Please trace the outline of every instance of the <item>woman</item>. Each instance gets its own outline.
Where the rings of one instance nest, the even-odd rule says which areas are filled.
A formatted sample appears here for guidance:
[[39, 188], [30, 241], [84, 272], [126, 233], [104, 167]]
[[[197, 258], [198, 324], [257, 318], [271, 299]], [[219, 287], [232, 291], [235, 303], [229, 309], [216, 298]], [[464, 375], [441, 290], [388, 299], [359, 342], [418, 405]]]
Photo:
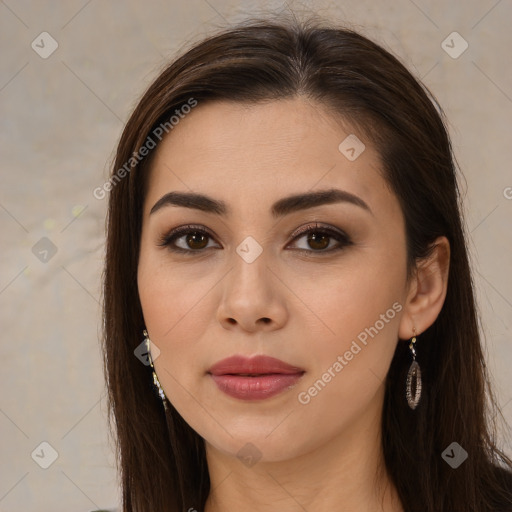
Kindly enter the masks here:
[[488, 389], [451, 146], [437, 103], [394, 56], [356, 32], [309, 23], [258, 21], [241, 25], [200, 42], [168, 66], [148, 89], [131, 115], [120, 141], [112, 176], [104, 188], [110, 191], [105, 279], [105, 366], [113, 421], [117, 431], [124, 511], [308, 510], [464, 512], [512, 510], [511, 462], [496, 446], [485, 394]]

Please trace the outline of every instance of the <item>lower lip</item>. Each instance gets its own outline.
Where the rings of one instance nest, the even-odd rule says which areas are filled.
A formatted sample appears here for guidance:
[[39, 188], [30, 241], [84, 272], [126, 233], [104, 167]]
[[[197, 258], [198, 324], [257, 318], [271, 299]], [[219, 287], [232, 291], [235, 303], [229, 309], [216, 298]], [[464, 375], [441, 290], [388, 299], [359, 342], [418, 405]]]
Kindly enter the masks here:
[[303, 373], [298, 373], [294, 374], [270, 374], [253, 377], [236, 375], [210, 375], [220, 390], [228, 395], [238, 399], [247, 400], [259, 400], [272, 397], [294, 386], [298, 381], [302, 377]]

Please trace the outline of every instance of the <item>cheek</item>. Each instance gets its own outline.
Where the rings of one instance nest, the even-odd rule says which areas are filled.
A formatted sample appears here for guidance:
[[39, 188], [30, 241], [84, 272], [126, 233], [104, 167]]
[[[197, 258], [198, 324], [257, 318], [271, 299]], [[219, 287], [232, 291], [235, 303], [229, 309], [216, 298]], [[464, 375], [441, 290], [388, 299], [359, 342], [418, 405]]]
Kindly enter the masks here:
[[[329, 309], [331, 325], [336, 334], [334, 341], [315, 339], [315, 348], [310, 371], [307, 378], [296, 392], [296, 398], [299, 409], [298, 414], [307, 425], [314, 418], [322, 417], [322, 435], [329, 439], [341, 431], [350, 432], [350, 425], [370, 414], [372, 422], [379, 422], [386, 376], [396, 347], [397, 341], [400, 313], [402, 306], [398, 301], [394, 301], [391, 293], [381, 291], [370, 296], [365, 293], [347, 296], [343, 290], [339, 292], [338, 301], [334, 295], [332, 303], [337, 303], [338, 307], [333, 310]], [[305, 440], [305, 449], [311, 448], [309, 443], [316, 443], [315, 439]]]
[[[299, 303], [292, 297], [293, 306], [290, 311], [290, 324], [299, 328], [292, 331], [303, 333], [297, 344], [297, 349], [309, 367], [309, 374], [300, 391], [306, 391], [318, 381], [318, 385], [311, 393], [311, 397], [323, 394], [323, 400], [335, 400], [356, 405], [363, 404], [373, 396], [385, 377], [396, 347], [399, 323], [402, 309], [403, 278], [404, 270], [399, 255], [386, 255], [385, 251], [372, 251], [368, 250], [355, 253], [343, 259], [343, 263], [304, 279], [305, 268], [292, 275], [285, 275], [289, 283], [293, 283], [293, 291], [305, 304]], [[323, 392], [328, 387], [329, 391]]]
[[350, 416], [365, 407], [373, 398], [383, 384], [396, 347], [401, 314], [405, 267], [405, 257], [381, 254], [367, 261], [362, 257], [357, 258], [359, 264], [349, 265], [347, 261], [346, 270], [331, 274], [331, 279], [323, 281], [322, 294], [315, 287], [306, 293], [311, 307], [328, 328], [323, 330], [326, 334], [314, 338], [314, 357], [309, 377], [299, 391], [304, 395], [298, 397], [300, 403], [311, 407], [311, 413], [318, 408], [318, 413], [329, 404], [344, 404], [346, 414]]
[[[147, 251], [147, 254], [141, 254], [138, 272], [138, 290], [146, 326], [154, 338], [155, 342], [165, 343], [176, 338], [174, 334], [183, 328], [192, 317], [195, 321], [208, 319], [202, 314], [208, 290], [216, 283], [214, 277], [204, 269], [198, 273], [199, 265], [193, 271], [191, 267], [177, 267], [170, 264], [163, 254], [159, 254], [155, 251]], [[201, 325], [197, 325], [198, 331]]]
[[171, 266], [161, 254], [148, 251], [148, 254], [141, 254], [138, 272], [138, 287], [145, 325], [150, 335], [152, 343], [158, 347], [160, 354], [155, 361], [155, 369], [168, 397], [175, 406], [177, 401], [187, 403], [187, 394], [179, 392], [186, 389], [191, 390], [197, 385], [197, 380], [207, 369], [205, 359], [206, 350], [199, 340], [208, 340], [207, 333], [212, 324], [213, 313], [211, 296], [212, 290], [218, 280], [212, 273], [198, 267], [178, 268]]
[[[405, 282], [405, 258], [397, 254], [386, 255], [384, 251], [377, 253], [361, 251], [345, 259], [341, 265], [318, 274], [306, 281], [302, 278], [303, 285], [297, 290], [299, 280], [296, 276], [293, 288], [324, 326], [322, 337], [317, 341], [327, 349], [335, 343], [340, 349], [377, 322], [377, 329], [389, 331], [388, 327], [392, 325], [397, 328], [397, 306], [392, 306], [402, 300]], [[381, 315], [385, 315], [383, 326], [381, 319]]]

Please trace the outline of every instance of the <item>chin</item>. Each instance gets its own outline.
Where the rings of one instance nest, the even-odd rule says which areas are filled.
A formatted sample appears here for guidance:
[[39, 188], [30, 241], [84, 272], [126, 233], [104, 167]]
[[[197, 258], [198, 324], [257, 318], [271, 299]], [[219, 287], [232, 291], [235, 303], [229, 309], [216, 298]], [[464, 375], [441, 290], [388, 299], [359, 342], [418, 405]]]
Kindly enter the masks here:
[[296, 457], [309, 451], [312, 447], [307, 445], [314, 443], [310, 436], [306, 439], [302, 440], [292, 437], [284, 428], [280, 435], [276, 432], [268, 434], [269, 430], [256, 429], [253, 424], [252, 428], [248, 425], [247, 429], [238, 429], [232, 438], [225, 430], [214, 432], [209, 432], [202, 436], [207, 444], [226, 455], [240, 459], [241, 462], [248, 466], [254, 465], [257, 462], [276, 462], [285, 461]]

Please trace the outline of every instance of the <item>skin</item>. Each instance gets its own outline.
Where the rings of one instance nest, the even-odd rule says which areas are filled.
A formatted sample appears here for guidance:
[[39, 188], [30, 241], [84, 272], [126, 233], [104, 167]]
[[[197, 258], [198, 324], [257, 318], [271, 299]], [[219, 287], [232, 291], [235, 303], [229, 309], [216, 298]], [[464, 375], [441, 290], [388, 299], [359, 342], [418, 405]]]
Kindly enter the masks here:
[[[381, 162], [369, 139], [348, 124], [335, 121], [322, 107], [301, 97], [251, 105], [223, 101], [197, 106], [160, 144], [153, 162], [144, 205], [138, 283], [145, 322], [153, 344], [161, 350], [154, 367], [167, 396], [189, 425], [205, 439], [212, 491], [204, 508], [208, 512], [235, 510], [271, 511], [278, 502], [281, 512], [338, 510], [355, 511], [404, 511], [383, 466], [380, 423], [384, 393], [384, 382], [397, 342], [425, 331], [439, 314], [446, 294], [449, 256], [449, 242], [442, 236], [430, 259], [420, 262], [412, 280], [406, 280], [406, 252], [404, 222], [399, 203], [380, 174]], [[234, 354], [267, 354], [306, 370], [298, 385], [269, 399], [250, 402], [233, 398], [220, 391], [206, 372], [215, 362]], [[345, 190], [363, 199], [372, 212], [352, 204], [339, 202], [298, 211], [275, 220], [270, 213], [271, 204], [285, 196], [333, 188]], [[371, 326], [397, 302], [402, 308], [307, 405], [299, 402], [298, 394], [309, 389], [365, 329]], [[213, 233], [206, 248], [189, 256], [174, 253], [158, 243], [171, 229], [187, 224], [201, 225]], [[165, 194], [172, 191], [201, 193], [225, 202], [232, 212], [223, 216], [184, 207], [167, 205], [150, 214], [151, 207]], [[353, 243], [337, 251], [327, 252], [339, 243], [332, 237], [327, 247], [309, 244], [307, 235], [291, 236], [298, 227], [316, 224], [345, 231]], [[367, 147], [355, 161], [349, 161], [337, 148], [349, 133], [355, 133]], [[263, 248], [259, 258], [248, 264], [235, 250], [250, 235]], [[260, 459], [253, 465], [243, 464], [236, 453], [249, 442], [249, 453]], [[201, 244], [182, 237], [174, 243], [196, 252]], [[422, 350], [419, 336], [416, 350]]]

